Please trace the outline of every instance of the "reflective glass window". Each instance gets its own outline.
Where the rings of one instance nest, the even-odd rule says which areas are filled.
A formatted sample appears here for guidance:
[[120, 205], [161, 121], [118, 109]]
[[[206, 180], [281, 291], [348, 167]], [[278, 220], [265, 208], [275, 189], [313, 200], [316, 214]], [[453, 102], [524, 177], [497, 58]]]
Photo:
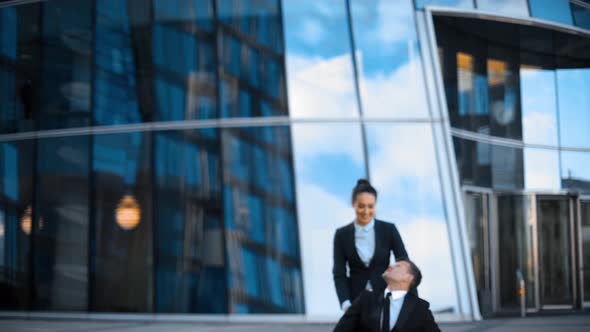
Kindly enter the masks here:
[[572, 12], [570, 8], [570, 4], [569, 0], [529, 0], [529, 3], [531, 14], [534, 17], [554, 21], [565, 24], [571, 25], [573, 24], [572, 17]]
[[[419, 287], [420, 296], [430, 301], [433, 312], [458, 312], [458, 302], [455, 278], [443, 201], [431, 126], [427, 124], [415, 124], [411, 125], [366, 125], [369, 151], [369, 163], [372, 183], [378, 191], [379, 196], [376, 209], [376, 218], [395, 223], [399, 230], [409, 256], [420, 268], [425, 277]], [[428, 275], [437, 275], [437, 279], [428, 279]], [[422, 151], [418, 155], [411, 151]]]
[[134, 44], [132, 31], [131, 18], [126, 1], [114, 0], [96, 1], [96, 19], [94, 37], [94, 103], [94, 124], [99, 125], [107, 125], [143, 122], [139, 108], [137, 94], [138, 89], [135, 54], [133, 48]]
[[[374, 0], [352, 0], [351, 5], [351, 15], [355, 44], [360, 88], [363, 107], [363, 114], [367, 116], [390, 117], [428, 117], [428, 110], [424, 93], [423, 77], [414, 19], [414, 12], [411, 0], [385, 2]], [[390, 102], [395, 99], [395, 103]]]
[[561, 188], [558, 150], [524, 148], [524, 180], [526, 189], [556, 190]]
[[415, 5], [417, 9], [421, 9], [427, 6], [441, 6], [450, 7], [469, 8], [473, 8], [474, 4], [474, 0], [415, 0]]
[[488, 101], [490, 116], [490, 135], [518, 139], [522, 139], [522, 126], [520, 93], [518, 54], [510, 49], [491, 46], [488, 49], [487, 69], [488, 87]]
[[526, 143], [531, 143], [558, 146], [557, 95], [555, 70], [546, 69], [530, 66], [521, 66], [520, 71], [520, 83], [521, 97], [523, 141]]
[[572, 69], [557, 69], [557, 86], [559, 111], [560, 141], [561, 145], [567, 147], [577, 147], [590, 148], [590, 132], [588, 129], [590, 125], [590, 69], [586, 68], [576, 68]]
[[582, 6], [572, 3], [570, 4], [575, 25], [582, 28], [589, 30], [590, 30], [590, 6]]
[[25, 310], [30, 309], [29, 299], [31, 293], [30, 262], [30, 253], [31, 237], [34, 226], [34, 220], [32, 204], [33, 200], [33, 180], [34, 140], [26, 140], [17, 142], [0, 142], [0, 243], [2, 247], [0, 251], [0, 309], [5, 310]]
[[524, 176], [523, 153], [522, 149], [496, 145], [491, 145], [491, 161], [492, 166], [491, 170], [492, 176], [492, 187], [501, 190], [521, 190], [524, 186]]
[[468, 185], [486, 187], [491, 187], [492, 181], [492, 176], [491, 169], [492, 165], [491, 160], [491, 148], [490, 144], [469, 140], [457, 138], [453, 139], [455, 154], [457, 160], [458, 170], [463, 184]]
[[182, 313], [227, 313], [225, 274], [225, 257], [221, 206], [220, 175], [216, 170], [220, 168], [220, 160], [218, 144], [215, 136], [211, 138], [199, 131], [155, 133], [154, 151], [155, 165], [155, 222], [154, 226], [155, 238], [155, 261], [156, 271], [155, 310], [159, 312]]
[[[218, 32], [217, 37], [220, 67], [220, 103], [221, 117], [240, 117], [267, 116], [262, 110], [262, 104], [274, 104], [273, 115], [287, 115], [286, 92], [283, 61], [284, 49], [283, 34], [275, 32], [282, 30], [282, 18], [279, 12], [279, 0], [249, 1], [217, 0], [217, 14], [221, 27]], [[231, 97], [233, 95], [239, 95], [239, 99]]]
[[34, 310], [86, 311], [88, 307], [88, 259], [89, 173], [89, 136], [73, 137], [40, 139], [37, 144], [37, 161], [36, 194], [36, 223], [34, 259], [35, 287]]
[[208, 31], [212, 29], [213, 11], [213, 0], [153, 0], [154, 17], [157, 22], [192, 27]]
[[38, 19], [40, 5], [33, 6], [5, 7], [0, 9], [0, 110], [0, 133], [7, 133], [30, 130], [34, 128], [33, 118], [38, 111], [36, 93], [39, 88], [38, 84], [40, 43], [40, 31]]
[[0, 9], [0, 56], [8, 58], [13, 60], [16, 58], [17, 50], [17, 28], [18, 24], [17, 7], [7, 7]]
[[294, 117], [357, 117], [358, 113], [350, 40], [346, 1], [342, 0], [327, 1], [303, 0], [301, 1], [283, 1], [284, 30], [286, 46], [286, 65], [290, 114]]
[[38, 125], [40, 129], [48, 129], [87, 126], [91, 123], [91, 56], [93, 49], [91, 41], [92, 37], [92, 15], [93, 9], [92, 2], [73, 0], [57, 0], [43, 3], [42, 31], [41, 36], [43, 43], [43, 54], [41, 59], [40, 96], [40, 111]]
[[[307, 315], [342, 315], [332, 278], [333, 238], [335, 230], [353, 221], [355, 217], [354, 211], [351, 206], [351, 192], [358, 179], [367, 177], [363, 151], [361, 128], [359, 124], [343, 124], [292, 124], [295, 173], [297, 189], [298, 216], [302, 250], [301, 254], [305, 285], [305, 306]], [[316, 276], [329, 276], [323, 279]]]
[[221, 140], [223, 155], [223, 191], [224, 225], [226, 229], [226, 242], [229, 267], [228, 281], [230, 296], [230, 313], [267, 313], [271, 312], [294, 313], [303, 313], [303, 302], [300, 253], [294, 185], [290, 132], [286, 130], [275, 130], [276, 141], [270, 142], [266, 141], [264, 128], [222, 129]]
[[590, 193], [590, 172], [588, 166], [590, 163], [590, 153], [586, 152], [561, 151], [561, 174], [562, 188], [576, 190], [586, 193]]
[[477, 9], [494, 12], [500, 13], [513, 16], [529, 16], [529, 10], [527, 0], [476, 0], [477, 5]]
[[282, 29], [281, 15], [279, 11], [280, 5], [280, 0], [216, 0], [217, 6], [217, 16], [222, 23], [247, 35], [265, 47], [269, 48], [277, 53], [283, 52], [283, 45], [282, 34], [276, 32]]
[[92, 311], [112, 312], [152, 312], [153, 303], [152, 208], [151, 164], [150, 157], [152, 144], [149, 133], [134, 132], [136, 133], [96, 135], [93, 141], [93, 194], [92, 229], [91, 258], [92, 302], [90, 307]]

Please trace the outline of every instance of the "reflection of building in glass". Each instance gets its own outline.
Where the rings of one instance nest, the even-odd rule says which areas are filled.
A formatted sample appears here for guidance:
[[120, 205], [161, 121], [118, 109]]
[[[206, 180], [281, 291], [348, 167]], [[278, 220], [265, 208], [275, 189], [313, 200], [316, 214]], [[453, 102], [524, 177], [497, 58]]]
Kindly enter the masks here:
[[369, 177], [379, 191], [378, 218], [397, 223], [410, 256], [425, 273], [419, 294], [430, 302], [437, 318], [467, 319], [517, 311], [516, 270], [521, 270], [527, 286], [526, 301], [529, 311], [581, 308], [590, 301], [590, 272], [579, 268], [590, 265], [589, 225], [590, 191], [590, 79], [590, 3], [586, 1], [349, 0], [328, 2], [312, 0], [45, 0], [0, 3], [0, 310], [14, 311], [225, 314], [272, 313], [336, 318], [341, 314], [332, 282], [332, 239], [335, 229], [353, 220], [349, 194], [358, 177]]

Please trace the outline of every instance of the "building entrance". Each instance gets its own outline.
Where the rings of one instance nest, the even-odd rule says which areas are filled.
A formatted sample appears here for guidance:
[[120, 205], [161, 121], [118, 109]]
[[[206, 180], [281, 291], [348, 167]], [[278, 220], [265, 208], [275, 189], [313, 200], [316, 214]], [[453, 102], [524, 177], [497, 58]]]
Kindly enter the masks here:
[[501, 313], [517, 312], [520, 308], [519, 279], [524, 279], [526, 308], [528, 312], [536, 312], [545, 310], [581, 308], [585, 304], [590, 306], [590, 199], [574, 196], [568, 194], [558, 195], [538, 193], [514, 193], [494, 192], [488, 189], [464, 188], [465, 218], [481, 314], [486, 317]]

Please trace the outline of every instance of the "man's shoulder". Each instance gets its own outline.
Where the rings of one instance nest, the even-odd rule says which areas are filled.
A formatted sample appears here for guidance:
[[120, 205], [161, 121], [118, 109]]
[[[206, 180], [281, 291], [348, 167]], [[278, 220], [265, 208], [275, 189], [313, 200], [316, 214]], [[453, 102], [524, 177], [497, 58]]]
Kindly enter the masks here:
[[418, 305], [420, 307], [424, 309], [429, 309], [430, 305], [431, 304], [427, 301], [410, 292], [405, 296], [413, 297]]

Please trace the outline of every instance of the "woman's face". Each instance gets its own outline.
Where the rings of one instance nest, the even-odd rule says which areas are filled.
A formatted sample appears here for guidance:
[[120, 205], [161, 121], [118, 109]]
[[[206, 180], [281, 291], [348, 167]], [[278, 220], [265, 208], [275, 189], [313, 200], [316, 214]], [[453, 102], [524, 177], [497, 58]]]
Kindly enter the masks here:
[[355, 200], [353, 203], [353, 207], [355, 210], [357, 223], [363, 226], [369, 223], [372, 219], [374, 217], [375, 211], [376, 198], [372, 193], [362, 192], [356, 196]]

